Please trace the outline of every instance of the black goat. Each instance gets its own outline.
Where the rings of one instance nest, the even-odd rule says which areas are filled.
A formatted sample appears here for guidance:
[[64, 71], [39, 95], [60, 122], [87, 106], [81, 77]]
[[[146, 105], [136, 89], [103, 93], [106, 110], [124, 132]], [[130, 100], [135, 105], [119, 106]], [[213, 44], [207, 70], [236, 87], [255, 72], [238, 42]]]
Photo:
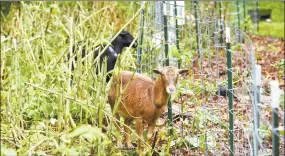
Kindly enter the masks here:
[[[216, 95], [219, 95], [220, 92], [220, 96], [222, 96], [226, 98], [229, 96], [227, 95], [231, 92], [227, 89], [227, 86], [223, 87], [224, 86], [219, 86], [218, 91], [215, 92]], [[239, 101], [237, 97], [234, 95], [233, 95], [234, 100], [235, 100]], [[234, 94], [234, 90], [233, 93]]]
[[[97, 65], [95, 69], [96, 70], [96, 74], [98, 74], [99, 68], [101, 69], [104, 60], [107, 59], [106, 61], [107, 65], [107, 72], [108, 72], [114, 69], [117, 59], [117, 55], [122, 53], [123, 48], [125, 47], [129, 47], [133, 41], [134, 39], [134, 37], [127, 31], [123, 31], [113, 40], [112, 45], [113, 46], [110, 46], [101, 54], [100, 59], [100, 66]], [[96, 59], [101, 51], [102, 50], [103, 50], [106, 45], [100, 45], [102, 46], [98, 46], [91, 49], [94, 50], [95, 50], [94, 57], [94, 59]], [[83, 59], [86, 55], [86, 49], [84, 45], [82, 52], [82, 57]], [[110, 72], [107, 76], [106, 82], [108, 82], [112, 76]], [[132, 47], [135, 48], [137, 47], [137, 42], [135, 42]], [[72, 62], [72, 71], [75, 69], [74, 65]], [[75, 47], [73, 47], [73, 54], [75, 50]], [[77, 57], [75, 55], [75, 61], [77, 61]], [[72, 82], [73, 77], [72, 75], [71, 82]], [[68, 59], [70, 59], [70, 58], [68, 54]]]

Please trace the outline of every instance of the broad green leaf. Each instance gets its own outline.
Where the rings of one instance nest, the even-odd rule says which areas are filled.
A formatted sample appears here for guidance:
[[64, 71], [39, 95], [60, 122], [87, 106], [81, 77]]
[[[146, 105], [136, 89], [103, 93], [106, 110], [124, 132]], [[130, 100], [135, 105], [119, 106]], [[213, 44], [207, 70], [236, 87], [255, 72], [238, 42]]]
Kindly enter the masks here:
[[101, 132], [101, 129], [93, 127], [90, 126], [92, 125], [82, 125], [76, 128], [70, 133], [68, 134], [68, 138], [82, 137], [90, 141], [91, 142], [97, 141], [102, 139], [106, 139], [107, 138], [105, 134]]

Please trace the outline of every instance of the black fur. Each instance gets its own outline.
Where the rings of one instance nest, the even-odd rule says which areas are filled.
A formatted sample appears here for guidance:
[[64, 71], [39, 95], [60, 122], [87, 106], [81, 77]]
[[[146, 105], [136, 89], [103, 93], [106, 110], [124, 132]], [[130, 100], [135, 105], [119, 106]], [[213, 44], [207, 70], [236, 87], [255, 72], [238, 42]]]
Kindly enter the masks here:
[[[220, 86], [218, 89], [219, 90], [214, 93], [217, 95], [219, 95], [220, 92], [220, 96], [224, 96], [223, 97], [227, 98], [229, 92], [226, 85], [225, 87]], [[233, 94], [234, 100], [238, 100], [238, 98], [234, 95]], [[233, 92], [234, 94], [234, 91]]]
[[[107, 72], [108, 72], [114, 69], [117, 59], [118, 54], [121, 54], [124, 47], [129, 47], [133, 41], [134, 39], [134, 37], [127, 31], [122, 31], [114, 40], [112, 43], [112, 45], [107, 48], [102, 54], [100, 57], [100, 66], [96, 66], [101, 68], [103, 64], [104, 59], [108, 59], [106, 60], [107, 66]], [[96, 59], [97, 58], [99, 53], [106, 45], [101, 45], [103, 46], [94, 47], [93, 51], [95, 48], [97, 49], [94, 54], [94, 59]], [[87, 48], [83, 47], [82, 53], [82, 57], [83, 59], [86, 55], [86, 49]], [[110, 72], [107, 76], [106, 82], [108, 82], [112, 76]], [[135, 42], [132, 47], [135, 48], [137, 47], [137, 43]], [[72, 71], [75, 69], [74, 65], [72, 62]], [[98, 68], [95, 68], [96, 72], [97, 75], [99, 70]], [[73, 54], [75, 54], [75, 45], [73, 48]], [[75, 61], [77, 61], [77, 57], [75, 55]], [[70, 58], [69, 53], [68, 55], [68, 61]], [[80, 44], [81, 44], [81, 42], [77, 43]], [[73, 78], [74, 77], [72, 77], [71, 82]]]

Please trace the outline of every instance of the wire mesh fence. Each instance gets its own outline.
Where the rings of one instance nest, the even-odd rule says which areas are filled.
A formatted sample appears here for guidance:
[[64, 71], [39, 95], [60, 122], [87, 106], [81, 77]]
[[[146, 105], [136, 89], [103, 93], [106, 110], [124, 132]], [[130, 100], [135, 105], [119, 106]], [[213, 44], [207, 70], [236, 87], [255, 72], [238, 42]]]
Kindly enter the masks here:
[[[69, 86], [71, 61], [64, 62], [65, 54], [70, 53], [75, 43], [86, 38], [95, 42], [99, 40], [105, 43], [106, 36], [110, 37], [125, 28], [133, 32], [137, 32], [135, 19], [140, 11], [139, 32], [138, 40], [139, 46], [133, 59], [130, 47], [120, 55], [116, 65], [116, 73], [124, 69], [133, 70], [140, 66], [137, 71], [155, 77], [151, 69], [169, 65], [190, 69], [190, 73], [181, 78], [177, 94], [172, 96], [172, 103], [168, 109], [169, 125], [163, 126], [156, 134], [161, 138], [153, 142], [158, 146], [153, 146], [154, 151], [167, 154], [184, 155], [284, 155], [284, 108], [280, 108], [277, 95], [281, 94], [276, 82], [272, 82], [271, 95], [263, 92], [264, 82], [265, 77], [260, 76], [259, 71], [260, 67], [256, 66], [254, 48], [250, 37], [246, 34], [258, 31], [258, 8], [258, 2], [233, 1], [223, 2], [171, 1], [167, 2], [157, 1], [149, 1], [140, 6], [138, 2], [132, 2], [130, 6], [136, 8], [127, 13], [123, 3], [103, 2], [64, 2], [60, 3], [54, 2], [49, 3], [41, 2], [21, 2], [22, 8], [15, 11], [12, 22], [3, 26], [11, 24], [12, 36], [4, 37], [1, 41], [1, 75], [4, 79], [1, 92], [3, 105], [2, 110], [1, 134], [6, 150], [13, 146], [21, 154], [54, 154], [50, 151], [55, 148], [57, 154], [74, 153], [75, 149], [80, 153], [111, 155], [126, 150], [115, 147], [115, 137], [122, 136], [113, 131], [112, 125], [116, 123], [123, 124], [120, 120], [113, 120], [113, 113], [107, 99], [109, 86], [101, 81], [105, 78], [104, 74], [97, 75], [93, 70], [94, 60], [88, 57], [83, 64], [79, 63], [73, 73], [74, 77], [74, 85]], [[78, 129], [83, 132], [74, 137], [73, 141], [68, 141], [68, 136], [73, 136]], [[86, 49], [91, 52], [94, 47], [85, 39]], [[81, 60], [81, 52], [84, 46], [77, 45], [78, 50], [77, 55]], [[159, 122], [167, 121], [167, 112], [165, 112]], [[8, 63], [3, 75], [3, 65], [6, 57]], [[168, 139], [164, 134], [164, 130], [169, 130]], [[104, 126], [105, 118], [108, 123], [111, 128]], [[121, 19], [116, 14], [122, 14], [127, 15]], [[131, 139], [138, 139], [138, 135], [133, 135]], [[101, 132], [101, 128], [106, 130], [106, 135]], [[80, 128], [81, 123], [89, 125]], [[139, 61], [136, 65], [134, 57]], [[176, 148], [181, 151], [175, 153]], [[183, 149], [187, 150], [182, 154]]]
[[[264, 112], [268, 112], [268, 105], [260, 106], [256, 98], [259, 95], [256, 89], [256, 73], [254, 48], [251, 39], [247, 36], [246, 31], [256, 31], [259, 23], [250, 23], [248, 9], [257, 9], [257, 2], [194, 2], [177, 2], [173, 1], [165, 2], [160, 1], [158, 2], [148, 2], [147, 6], [141, 16], [140, 32], [143, 37], [140, 48], [141, 52], [139, 58], [148, 58], [143, 62], [139, 59], [140, 65], [140, 72], [147, 73], [152, 76], [151, 69], [165, 65], [180, 66], [180, 68], [189, 68], [191, 71], [187, 78], [182, 80], [178, 96], [173, 97], [174, 101], [172, 111], [174, 118], [175, 132], [186, 141], [191, 150], [201, 149], [208, 155], [272, 155], [271, 136], [271, 121], [264, 116]], [[226, 42], [226, 26], [230, 28], [230, 37], [227, 45]], [[284, 139], [280, 146], [280, 149], [284, 148]], [[231, 94], [233, 99], [228, 98]]]

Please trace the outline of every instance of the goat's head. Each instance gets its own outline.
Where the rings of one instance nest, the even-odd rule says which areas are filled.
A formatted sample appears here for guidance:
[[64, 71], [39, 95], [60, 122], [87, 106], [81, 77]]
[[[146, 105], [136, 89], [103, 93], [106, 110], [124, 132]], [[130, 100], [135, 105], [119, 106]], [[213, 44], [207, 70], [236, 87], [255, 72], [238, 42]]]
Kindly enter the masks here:
[[171, 95], [175, 93], [176, 89], [176, 85], [178, 81], [179, 74], [185, 73], [189, 71], [185, 69], [179, 69], [175, 67], [171, 66], [167, 66], [162, 68], [156, 69], [154, 69], [153, 72], [161, 75], [162, 82], [164, 86], [163, 86], [166, 90], [167, 93], [171, 94]]
[[[116, 39], [117, 43], [118, 43], [122, 44], [124, 47], [128, 47], [130, 46], [134, 39], [134, 37], [127, 31], [122, 31]], [[136, 40], [132, 47], [135, 48], [137, 47], [137, 43]]]

